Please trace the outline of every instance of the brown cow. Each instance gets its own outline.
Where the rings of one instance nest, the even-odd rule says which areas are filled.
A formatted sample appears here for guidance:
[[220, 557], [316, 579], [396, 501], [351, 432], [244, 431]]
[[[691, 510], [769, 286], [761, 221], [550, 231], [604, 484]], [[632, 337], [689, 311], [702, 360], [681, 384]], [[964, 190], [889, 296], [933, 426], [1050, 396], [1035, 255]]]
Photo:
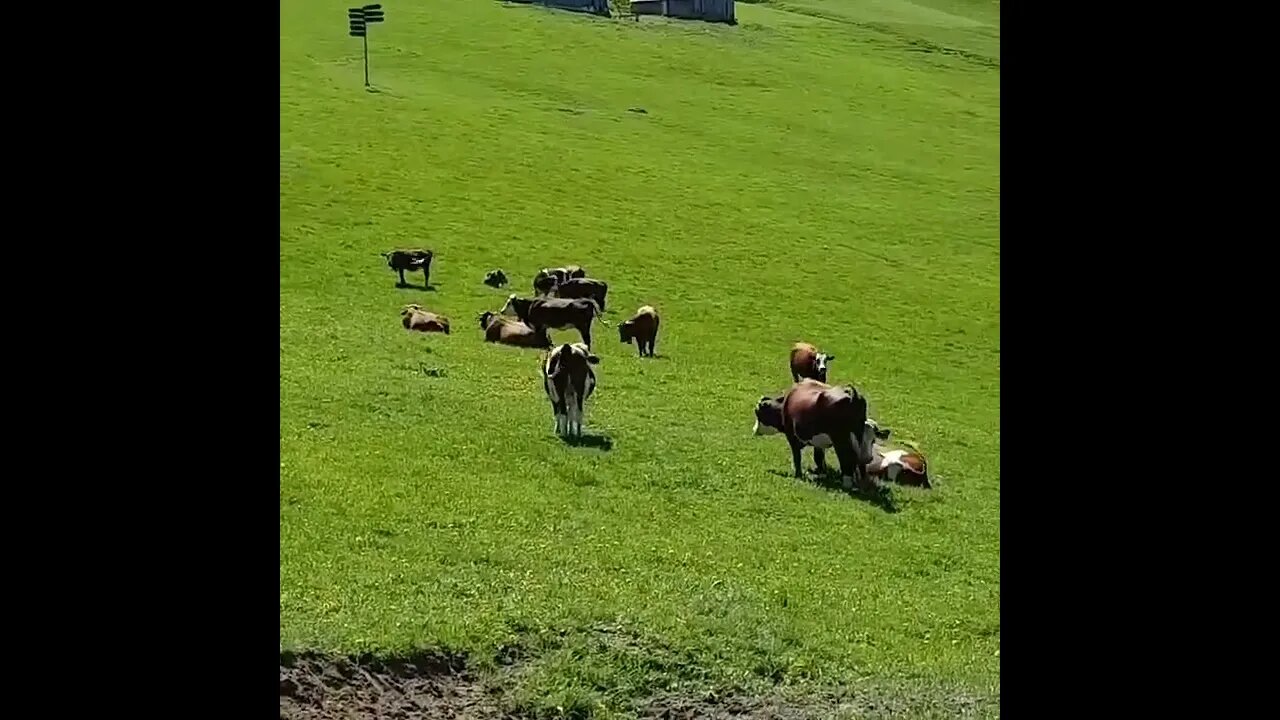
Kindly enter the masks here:
[[402, 322], [405, 329], [423, 332], [441, 332], [447, 335], [451, 333], [449, 321], [446, 317], [426, 311], [416, 304], [411, 304], [404, 307], [401, 312]]
[[485, 341], [521, 347], [545, 349], [551, 347], [551, 342], [545, 331], [540, 333], [517, 319], [505, 317], [490, 311], [486, 311], [479, 316], [480, 328], [485, 331]]
[[835, 356], [819, 352], [815, 346], [802, 342], [798, 342], [793, 345], [790, 354], [790, 366], [794, 381], [798, 382], [801, 378], [811, 378], [824, 383], [827, 382], [827, 372], [829, 363], [834, 360]]
[[871, 451], [875, 433], [867, 424], [867, 401], [852, 386], [834, 387], [812, 379], [803, 379], [793, 385], [785, 395], [775, 398], [761, 397], [756, 407], [754, 435], [785, 434], [791, 448], [795, 477], [802, 477], [801, 452], [806, 445], [814, 448], [815, 463], [819, 472], [826, 471], [824, 450], [834, 447], [840, 466], [844, 487], [851, 488], [854, 480], [864, 490], [874, 489], [875, 485], [866, 472], [866, 466], [872, 461]]
[[582, 343], [562, 344], [549, 353], [543, 367], [544, 388], [551, 403], [556, 422], [556, 435], [581, 436], [585, 400], [591, 396], [596, 385], [595, 374], [591, 366], [598, 364], [601, 360]]
[[634, 338], [639, 349], [639, 355], [653, 357], [655, 345], [659, 327], [659, 316], [653, 307], [647, 305], [639, 308], [633, 317], [619, 325], [620, 337], [621, 342], [630, 344]]
[[404, 275], [404, 271], [422, 271], [424, 279], [423, 284], [424, 288], [429, 288], [430, 267], [433, 257], [433, 252], [429, 250], [413, 249], [405, 249], [382, 253], [390, 268], [397, 271], [399, 275], [399, 287], [408, 286]]
[[[867, 467], [867, 473], [874, 477], [882, 477], [886, 480], [904, 485], [922, 487], [929, 490], [932, 486], [927, 469], [927, 461], [919, 451], [914, 449], [901, 449], [887, 450], [878, 443], [873, 446], [873, 459]], [[868, 418], [867, 424], [873, 431], [876, 438], [880, 440], [887, 440], [891, 433], [889, 428], [880, 428], [874, 420]]]
[[608, 290], [608, 284], [599, 280], [587, 278], [571, 278], [553, 286], [549, 294], [553, 297], [566, 298], [590, 298], [596, 301], [602, 311], [606, 309], [605, 301]]
[[575, 278], [583, 278], [587, 275], [584, 269], [576, 265], [568, 265], [560, 268], [543, 268], [536, 275], [533, 283], [535, 295], [548, 295], [556, 285]]
[[599, 318], [602, 325], [609, 325], [601, 316], [600, 308], [594, 300], [587, 298], [570, 299], [558, 298], [519, 298], [512, 293], [500, 312], [505, 313], [510, 310], [523, 322], [539, 332], [545, 332], [550, 329], [563, 329], [574, 328], [578, 330], [584, 343], [589, 347], [591, 343], [591, 324], [593, 319]]

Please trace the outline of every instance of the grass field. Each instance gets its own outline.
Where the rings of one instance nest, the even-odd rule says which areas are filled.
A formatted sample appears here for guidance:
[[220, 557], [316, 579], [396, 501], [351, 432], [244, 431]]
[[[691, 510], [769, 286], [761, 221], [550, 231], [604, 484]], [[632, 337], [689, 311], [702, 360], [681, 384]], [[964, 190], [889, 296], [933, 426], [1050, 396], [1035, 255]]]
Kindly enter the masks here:
[[[455, 650], [503, 689], [507, 709], [533, 715], [625, 716], [655, 694], [803, 694], [848, 687], [898, 705], [897, 715], [997, 714], [999, 690], [999, 3], [983, 0], [798, 0], [737, 7], [738, 27], [647, 18], [638, 23], [479, 0], [385, 3], [388, 21], [370, 32], [372, 93], [364, 92], [359, 40], [345, 36], [345, 2], [281, 0], [281, 332], [280, 627], [282, 648], [395, 653], [423, 647]], [[750, 436], [755, 401], [790, 385], [786, 351], [801, 338], [836, 354], [831, 381], [855, 384], [870, 397], [872, 415], [924, 449], [940, 482], [932, 492], [894, 486], [895, 513], [820, 482], [792, 479], [785, 440]], [[597, 327], [599, 389], [586, 408], [586, 430], [611, 442], [573, 448], [557, 440], [539, 376], [539, 353], [483, 343], [475, 315], [501, 306], [507, 293], [480, 284], [486, 270], [501, 266], [524, 296], [537, 268], [576, 262], [610, 284], [610, 322], [652, 303], [664, 318], [656, 359], [640, 360], [611, 327]], [[399, 289], [378, 253], [401, 245], [433, 248], [433, 290]], [[453, 318], [452, 336], [408, 334], [397, 311], [410, 301]]]

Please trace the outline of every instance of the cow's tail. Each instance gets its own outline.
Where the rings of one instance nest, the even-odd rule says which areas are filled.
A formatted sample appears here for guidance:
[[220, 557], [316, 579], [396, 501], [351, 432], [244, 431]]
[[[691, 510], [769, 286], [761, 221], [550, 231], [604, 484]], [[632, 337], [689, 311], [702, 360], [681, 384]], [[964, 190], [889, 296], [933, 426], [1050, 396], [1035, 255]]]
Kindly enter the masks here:
[[603, 325], [607, 326], [610, 324], [604, 317], [603, 311], [600, 307], [598, 302], [593, 298], [583, 298], [590, 302], [593, 310], [593, 317], [599, 321]]

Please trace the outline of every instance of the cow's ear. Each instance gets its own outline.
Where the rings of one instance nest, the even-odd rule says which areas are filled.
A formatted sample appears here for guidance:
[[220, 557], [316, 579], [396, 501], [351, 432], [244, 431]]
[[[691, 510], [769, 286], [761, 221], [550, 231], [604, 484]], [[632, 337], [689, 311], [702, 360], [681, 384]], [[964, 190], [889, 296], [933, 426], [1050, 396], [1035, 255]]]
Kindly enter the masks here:
[[892, 432], [890, 428], [877, 428], [875, 432], [876, 437], [882, 440], [887, 440], [890, 436]]
[[587, 358], [588, 363], [594, 365], [598, 365], [600, 362], [600, 358], [593, 354], [589, 354]]
[[831, 355], [827, 355], [826, 359], [828, 363], [829, 363], [835, 360], [837, 356]]

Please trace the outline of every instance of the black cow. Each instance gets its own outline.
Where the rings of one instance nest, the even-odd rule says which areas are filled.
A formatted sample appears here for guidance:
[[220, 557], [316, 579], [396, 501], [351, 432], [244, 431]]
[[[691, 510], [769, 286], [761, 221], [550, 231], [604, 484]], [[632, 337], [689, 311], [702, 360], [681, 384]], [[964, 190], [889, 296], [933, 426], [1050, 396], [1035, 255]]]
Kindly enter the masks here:
[[405, 271], [421, 271], [424, 277], [423, 284], [424, 288], [429, 287], [430, 268], [433, 257], [433, 252], [429, 250], [413, 249], [406, 250], [395, 250], [382, 254], [391, 269], [396, 270], [399, 275], [399, 287], [408, 286], [404, 275]]
[[573, 278], [558, 283], [551, 288], [550, 295], [554, 297], [565, 298], [590, 298], [596, 301], [602, 311], [606, 310], [606, 297], [608, 290], [608, 284], [599, 280], [587, 278]]
[[591, 324], [593, 319], [599, 317], [602, 324], [608, 324], [601, 316], [600, 308], [594, 300], [587, 298], [570, 299], [558, 298], [519, 298], [512, 293], [500, 312], [507, 313], [509, 309], [522, 321], [539, 333], [549, 329], [563, 329], [574, 328], [578, 330], [584, 343], [589, 347], [591, 343]]
[[574, 278], [582, 278], [586, 276], [586, 271], [578, 265], [569, 265], [564, 267], [554, 268], [542, 268], [535, 277], [533, 283], [535, 295], [547, 295], [558, 284]]

